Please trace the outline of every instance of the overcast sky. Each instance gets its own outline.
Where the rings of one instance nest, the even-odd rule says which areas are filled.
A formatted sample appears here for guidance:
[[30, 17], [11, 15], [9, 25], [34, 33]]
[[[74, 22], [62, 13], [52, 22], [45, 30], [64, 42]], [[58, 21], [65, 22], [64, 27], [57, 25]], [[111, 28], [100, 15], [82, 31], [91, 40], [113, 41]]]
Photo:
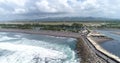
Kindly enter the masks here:
[[97, 17], [102, 17], [115, 18], [119, 18], [120, 16], [120, 0], [0, 0], [0, 19], [18, 19], [19, 16], [19, 19], [26, 18], [39, 18], [52, 17], [56, 17], [73, 16], [88, 17], [88, 16]]

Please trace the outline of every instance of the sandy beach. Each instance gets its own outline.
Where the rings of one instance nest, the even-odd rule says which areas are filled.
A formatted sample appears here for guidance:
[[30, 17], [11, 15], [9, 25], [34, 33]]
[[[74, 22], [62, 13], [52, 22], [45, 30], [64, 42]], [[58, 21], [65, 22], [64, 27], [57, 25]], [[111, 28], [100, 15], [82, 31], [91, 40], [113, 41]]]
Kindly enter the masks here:
[[39, 30], [41, 31], [36, 30], [22, 29], [0, 29], [0, 32], [13, 32], [22, 33], [35, 34], [46, 35], [60, 37], [65, 37], [78, 38], [80, 37], [80, 33], [66, 32], [61, 31], [57, 31], [43, 30]]
[[100, 43], [108, 41], [113, 40], [113, 39], [103, 35], [103, 34], [100, 33], [95, 31], [93, 31], [91, 32], [89, 37], [97, 43]]
[[120, 32], [111, 32], [118, 35], [120, 35]]
[[105, 36], [90, 36], [91, 39], [98, 43], [100, 43], [112, 40], [112, 39]]

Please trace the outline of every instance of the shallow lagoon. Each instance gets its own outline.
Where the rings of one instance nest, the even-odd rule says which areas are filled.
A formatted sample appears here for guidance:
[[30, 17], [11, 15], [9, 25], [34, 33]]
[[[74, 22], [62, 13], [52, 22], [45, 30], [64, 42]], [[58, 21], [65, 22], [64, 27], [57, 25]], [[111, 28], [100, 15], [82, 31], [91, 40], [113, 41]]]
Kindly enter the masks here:
[[99, 32], [103, 33], [104, 35], [109, 37], [113, 39], [114, 40], [104, 42], [99, 44], [101, 45], [104, 49], [105, 49], [111, 53], [120, 57], [120, 35], [114, 33], [116, 32], [120, 32], [120, 30], [96, 30]]

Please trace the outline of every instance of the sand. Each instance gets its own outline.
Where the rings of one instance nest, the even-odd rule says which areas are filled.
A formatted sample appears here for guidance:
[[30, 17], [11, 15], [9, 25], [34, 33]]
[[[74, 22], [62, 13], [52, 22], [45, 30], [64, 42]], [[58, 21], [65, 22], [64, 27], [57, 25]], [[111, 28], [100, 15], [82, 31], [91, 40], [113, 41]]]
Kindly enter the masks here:
[[112, 40], [113, 39], [106, 36], [105, 35], [100, 33], [96, 31], [91, 31], [91, 34], [90, 32], [89, 37], [97, 43], [100, 43]]
[[80, 33], [67, 32], [63, 31], [55, 31], [45, 30], [41, 30], [37, 31], [39, 30], [35, 30], [23, 29], [0, 29], [1, 32], [14, 32], [23, 33], [34, 34], [47, 35], [61, 37], [65, 37], [78, 38], [80, 37]]

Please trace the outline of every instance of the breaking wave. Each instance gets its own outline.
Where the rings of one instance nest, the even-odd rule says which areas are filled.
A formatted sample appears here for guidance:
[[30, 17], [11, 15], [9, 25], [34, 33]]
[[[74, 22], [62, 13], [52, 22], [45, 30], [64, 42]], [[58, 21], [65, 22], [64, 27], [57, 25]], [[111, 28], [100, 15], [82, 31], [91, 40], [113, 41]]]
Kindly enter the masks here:
[[[0, 39], [0, 63], [79, 63], [79, 59], [78, 59], [74, 50], [73, 51], [74, 47], [74, 46], [72, 46], [67, 43], [72, 43], [73, 41], [75, 45], [75, 41], [74, 40], [76, 39], [70, 38], [63, 38], [60, 40], [66, 41], [64, 42], [59, 41], [55, 43], [53, 39], [52, 41], [50, 36], [48, 39], [48, 36], [46, 40], [44, 40], [40, 38], [40, 37], [44, 38], [42, 37], [46, 38], [45, 36], [41, 36], [37, 37], [41, 39], [40, 40], [31, 39], [27, 38], [33, 35], [29, 34], [25, 35], [18, 34], [14, 34], [14, 37], [10, 35], [11, 34], [7, 32], [5, 33], [6, 32], [2, 33], [1, 31], [0, 36], [3, 39]], [[59, 40], [60, 38], [57, 37], [57, 38], [52, 37], [56, 42], [58, 38]], [[6, 40], [8, 41], [5, 41]]]

